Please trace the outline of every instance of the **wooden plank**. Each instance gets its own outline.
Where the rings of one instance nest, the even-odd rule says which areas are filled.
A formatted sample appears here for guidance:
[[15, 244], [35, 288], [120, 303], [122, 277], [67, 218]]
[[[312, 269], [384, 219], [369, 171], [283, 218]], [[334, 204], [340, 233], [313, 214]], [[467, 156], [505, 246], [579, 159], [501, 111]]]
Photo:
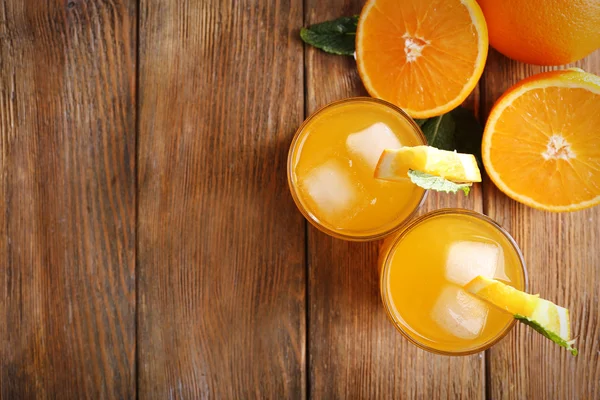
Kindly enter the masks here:
[[[541, 398], [546, 399], [600, 399], [600, 305], [598, 282], [600, 278], [600, 259], [599, 255], [600, 233], [600, 207], [577, 212], [557, 214], [538, 211], [510, 200], [489, 181], [485, 183], [484, 206], [488, 214], [511, 232], [524, 253], [529, 277], [529, 292], [540, 294], [570, 309], [572, 327], [581, 354], [576, 358], [528, 328], [521, 326], [489, 351], [489, 399], [503, 399]], [[495, 100], [511, 85], [524, 78], [548, 69], [515, 62], [491, 50], [484, 78], [485, 110], [489, 111]], [[600, 51], [573, 65], [600, 75]]]
[[303, 52], [297, 29], [302, 23], [302, 1], [239, 1], [233, 2], [177, 0], [142, 0], [140, 11], [140, 81], [139, 192], [139, 398], [199, 398], [232, 399], [255, 398], [305, 398], [305, 225], [288, 192], [286, 176], [287, 152], [295, 129], [303, 119]]
[[[376, 263], [379, 243], [352, 243], [330, 238], [310, 226], [308, 234], [309, 286], [309, 313], [310, 395], [314, 398], [374, 398], [418, 399], [425, 398], [483, 398], [485, 394], [484, 354], [465, 357], [449, 357], [434, 355], [419, 349], [401, 337], [387, 318], [380, 298]], [[367, 95], [358, 76], [355, 61], [350, 57], [335, 56], [307, 47], [306, 52], [307, 105], [308, 113], [331, 101], [352, 96]], [[345, 15], [359, 14], [363, 1], [325, 1], [307, 0], [305, 8], [305, 19], [307, 24], [315, 23]], [[423, 211], [446, 207], [461, 207], [482, 210], [481, 190], [478, 186], [466, 200], [463, 196], [430, 194]], [[467, 102], [467, 106], [477, 108], [478, 93]]]
[[136, 6], [134, 0], [73, 1], [3, 0], [0, 4], [0, 256], [0, 399], [30, 399], [135, 398], [135, 46]]

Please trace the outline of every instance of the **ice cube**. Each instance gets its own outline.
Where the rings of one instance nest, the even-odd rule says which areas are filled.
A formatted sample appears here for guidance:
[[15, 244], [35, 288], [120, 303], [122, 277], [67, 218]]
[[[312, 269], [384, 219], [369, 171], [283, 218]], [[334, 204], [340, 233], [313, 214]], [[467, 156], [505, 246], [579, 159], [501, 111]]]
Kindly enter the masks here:
[[438, 325], [442, 329], [447, 333], [462, 339], [473, 339], [478, 336], [483, 328], [487, 318], [488, 308], [483, 302], [471, 296], [461, 288], [449, 285], [443, 289], [434, 306], [431, 313], [431, 317]]
[[350, 173], [344, 169], [342, 165], [334, 160], [331, 160], [311, 170], [304, 179], [302, 183], [304, 189], [316, 204], [320, 211], [327, 215], [352, 214], [360, 200], [359, 195], [361, 191], [360, 185], [353, 185]]
[[490, 278], [494, 277], [497, 269], [503, 269], [504, 263], [504, 258], [502, 248], [494, 244], [471, 241], [461, 241], [452, 244], [447, 255], [446, 266], [446, 279], [461, 286], [466, 284], [479, 275]]
[[370, 169], [374, 171], [377, 165], [379, 159], [384, 149], [397, 149], [403, 146], [397, 137], [389, 127], [384, 123], [378, 122], [363, 130], [349, 135], [346, 141], [346, 145], [348, 150], [353, 156], [357, 157], [365, 163]]

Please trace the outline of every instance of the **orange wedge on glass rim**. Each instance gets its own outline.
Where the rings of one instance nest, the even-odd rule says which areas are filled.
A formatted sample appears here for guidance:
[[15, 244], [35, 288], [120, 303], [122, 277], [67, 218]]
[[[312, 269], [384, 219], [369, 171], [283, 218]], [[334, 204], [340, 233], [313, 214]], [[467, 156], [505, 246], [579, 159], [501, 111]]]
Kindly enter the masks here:
[[485, 127], [482, 144], [482, 157], [485, 168], [491, 179], [500, 190], [515, 200], [538, 209], [557, 212], [578, 210], [600, 204], [600, 77], [585, 72], [579, 69], [547, 72], [535, 75], [514, 85], [495, 103]]
[[568, 309], [557, 305], [536, 295], [532, 295], [518, 290], [500, 281], [482, 276], [478, 276], [463, 287], [467, 292], [482, 300], [483, 300], [505, 312], [512, 314], [514, 318], [531, 327], [544, 336], [570, 351], [574, 356], [579, 352], [573, 346], [575, 341], [571, 336], [570, 314]]
[[406, 146], [399, 149], [385, 149], [381, 155], [374, 174], [375, 178], [394, 181], [401, 181], [407, 179], [409, 170], [419, 171], [428, 174], [441, 177], [454, 182], [461, 183], [466, 183], [481, 182], [481, 176], [476, 159], [473, 154], [463, 154], [451, 151], [442, 150], [429, 146]]
[[443, 114], [453, 109], [462, 103], [475, 87], [483, 71], [488, 52], [488, 33], [483, 13], [475, 0], [368, 0], [361, 12], [357, 29], [356, 52], [358, 70], [363, 83], [370, 95], [390, 102], [402, 108], [413, 118], [426, 118]]

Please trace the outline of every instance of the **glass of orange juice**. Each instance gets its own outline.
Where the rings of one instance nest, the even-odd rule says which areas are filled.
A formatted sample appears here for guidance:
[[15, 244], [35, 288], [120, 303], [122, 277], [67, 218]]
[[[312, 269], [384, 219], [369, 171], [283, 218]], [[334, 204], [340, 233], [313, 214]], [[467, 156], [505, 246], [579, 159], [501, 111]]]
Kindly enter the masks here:
[[398, 229], [417, 209], [424, 200], [425, 191], [408, 180], [404, 182], [392, 182], [375, 179], [373, 173], [383, 149], [426, 144], [426, 140], [417, 124], [398, 107], [379, 99], [358, 97], [334, 102], [322, 108], [309, 117], [298, 130], [291, 145], [288, 158], [288, 181], [293, 198], [299, 209], [312, 224], [325, 233], [342, 239], [360, 241], [379, 239]]
[[505, 336], [516, 322], [511, 315], [494, 308], [467, 293], [461, 287], [479, 274], [500, 280], [522, 291], [526, 290], [527, 278], [523, 257], [515, 242], [507, 232], [491, 219], [473, 211], [454, 209], [441, 209], [424, 215], [411, 221], [397, 234], [386, 239], [383, 243], [379, 259], [380, 283], [381, 296], [388, 315], [394, 325], [406, 338], [418, 346], [431, 352], [449, 355], [466, 355], [485, 350]]

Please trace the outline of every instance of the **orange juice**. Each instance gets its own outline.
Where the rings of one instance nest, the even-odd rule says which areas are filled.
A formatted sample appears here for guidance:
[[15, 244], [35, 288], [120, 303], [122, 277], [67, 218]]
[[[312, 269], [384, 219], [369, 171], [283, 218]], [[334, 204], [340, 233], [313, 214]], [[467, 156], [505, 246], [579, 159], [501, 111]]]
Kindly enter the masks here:
[[322, 231], [337, 237], [352, 240], [367, 240], [379, 238], [395, 230], [418, 208], [424, 196], [424, 190], [412, 184], [408, 179], [404, 182], [391, 182], [375, 179], [373, 175], [378, 159], [384, 149], [427, 144], [417, 124], [400, 109], [386, 102], [370, 98], [354, 98], [333, 103], [318, 111], [305, 121], [296, 134], [289, 153], [288, 162], [288, 178], [291, 191], [297, 206], [309, 221]]
[[426, 350], [447, 354], [468, 354], [486, 349], [506, 334], [515, 322], [512, 316], [495, 308], [463, 291], [462, 286], [478, 275], [492, 277], [521, 290], [525, 290], [526, 278], [522, 256], [513, 239], [498, 225], [487, 217], [471, 211], [445, 209], [426, 214], [407, 225], [400, 234], [389, 238], [384, 243], [380, 257], [380, 281], [382, 298], [389, 317], [404, 336]]

